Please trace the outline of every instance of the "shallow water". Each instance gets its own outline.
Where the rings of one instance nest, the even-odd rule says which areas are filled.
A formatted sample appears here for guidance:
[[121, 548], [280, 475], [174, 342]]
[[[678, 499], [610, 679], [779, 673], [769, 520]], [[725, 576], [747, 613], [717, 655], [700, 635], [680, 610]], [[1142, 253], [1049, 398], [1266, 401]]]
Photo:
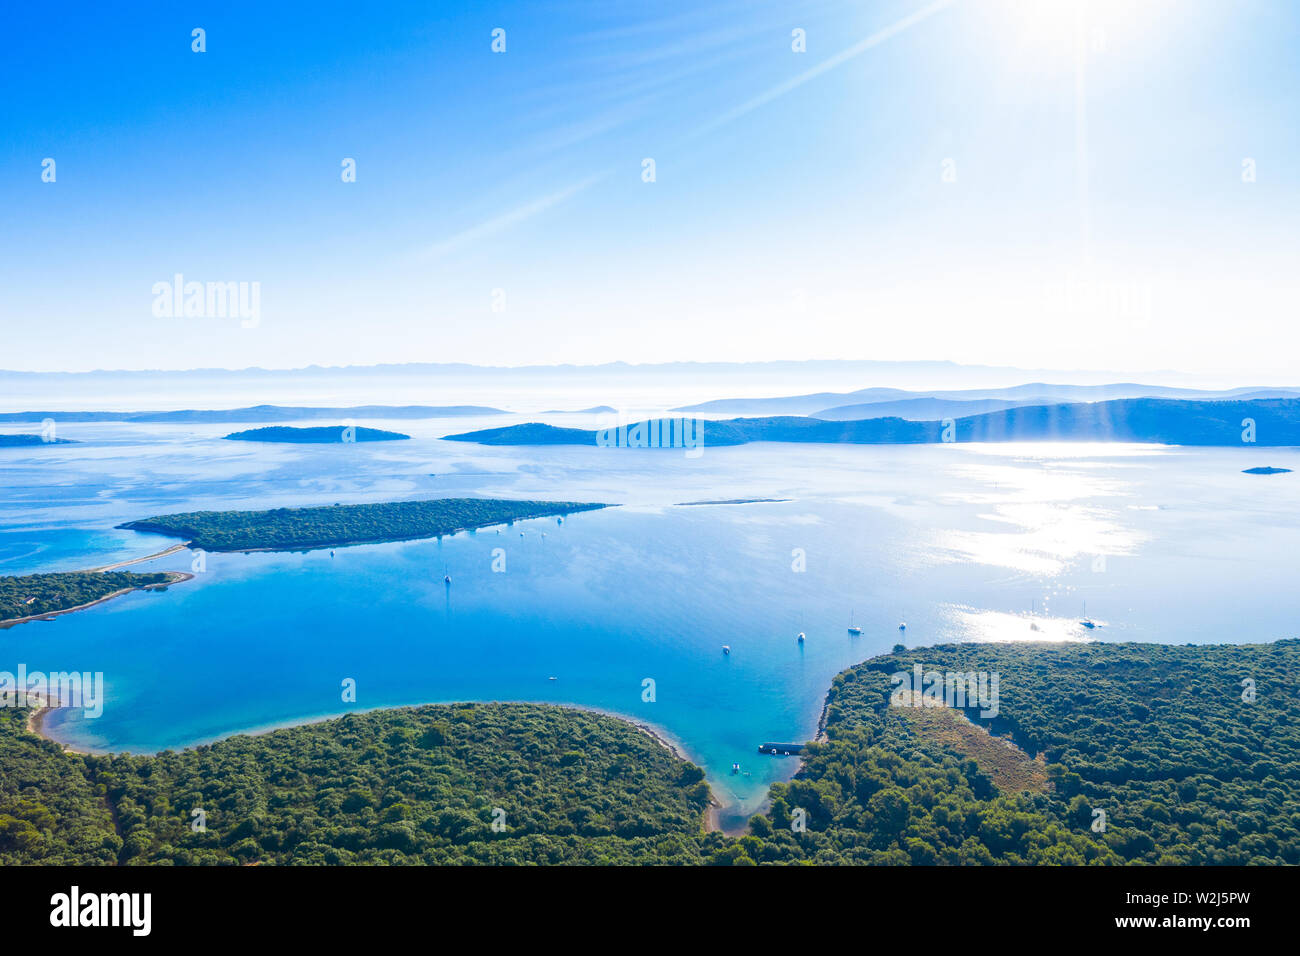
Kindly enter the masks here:
[[[434, 438], [499, 421], [404, 422], [412, 442], [321, 446], [278, 446], [220, 441], [229, 426], [72, 425], [83, 444], [0, 450], [0, 574], [89, 567], [160, 550], [172, 540], [113, 529], [120, 522], [166, 512], [464, 495], [606, 501], [622, 507], [430, 540], [290, 554], [215, 554], [194, 580], [157, 593], [136, 592], [82, 612], [0, 631], [0, 669], [104, 671], [109, 694], [98, 720], [65, 715], [50, 725], [59, 738], [82, 747], [143, 751], [180, 747], [244, 730], [364, 708], [452, 700], [539, 700], [605, 708], [662, 727], [702, 764], [733, 818], [756, 808], [771, 781], [790, 775], [794, 761], [757, 755], [760, 740], [805, 740], [813, 734], [833, 674], [902, 640], [911, 647], [958, 640], [1086, 639], [1185, 642], [1264, 641], [1297, 634], [1297, 475], [1249, 476], [1240, 469], [1265, 463], [1298, 468], [1296, 451], [1071, 445], [813, 446], [769, 444], [707, 449], [697, 460], [676, 451], [587, 448], [484, 448]], [[678, 502], [749, 497], [789, 498], [779, 503], [677, 507]], [[131, 570], [190, 569], [192, 556], [185, 552]], [[356, 705], [341, 700], [344, 678], [357, 681]], [[1080, 628], [1085, 602], [1098, 630]], [[851, 615], [863, 636], [847, 635]]]

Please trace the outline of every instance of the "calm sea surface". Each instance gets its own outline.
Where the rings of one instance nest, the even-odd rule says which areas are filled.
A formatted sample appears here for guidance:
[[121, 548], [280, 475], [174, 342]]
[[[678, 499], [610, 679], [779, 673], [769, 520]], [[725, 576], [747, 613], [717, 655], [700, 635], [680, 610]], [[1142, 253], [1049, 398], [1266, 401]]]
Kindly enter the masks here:
[[[488, 448], [436, 440], [439, 435], [501, 423], [490, 418], [380, 424], [416, 434], [411, 442], [328, 446], [276, 446], [220, 441], [230, 426], [66, 425], [59, 433], [82, 444], [0, 450], [0, 574], [76, 569], [155, 552], [174, 540], [112, 529], [122, 521], [181, 510], [236, 509], [461, 495], [601, 501], [622, 507], [430, 540], [293, 554], [208, 554], [205, 572], [163, 593], [133, 593], [82, 612], [0, 631], [0, 669], [103, 671], [108, 697], [100, 718], [67, 717], [52, 725], [58, 738], [82, 747], [139, 751], [181, 747], [241, 731], [364, 708], [456, 700], [548, 700], [611, 710], [658, 726], [704, 767], [733, 817], [756, 809], [769, 783], [793, 773], [793, 761], [757, 755], [762, 740], [801, 741], [814, 735], [827, 686], [838, 671], [903, 641], [911, 647], [965, 640], [1083, 639], [1188, 642], [1256, 642], [1297, 635], [1300, 613], [1300, 474], [1244, 476], [1242, 468], [1270, 464], [1300, 469], [1300, 456], [1292, 449], [1186, 449], [1145, 446], [1021, 445], [923, 447], [758, 445], [707, 449], [697, 460], [676, 451], [585, 448]], [[189, 570], [194, 555], [183, 552], [131, 570]], [[683, 502], [757, 497], [789, 499], [775, 503], [681, 506]], [[344, 678], [356, 680], [357, 704], [340, 699]], [[1079, 627], [1085, 605], [1098, 630]], [[850, 618], [865, 633], [848, 636]]]

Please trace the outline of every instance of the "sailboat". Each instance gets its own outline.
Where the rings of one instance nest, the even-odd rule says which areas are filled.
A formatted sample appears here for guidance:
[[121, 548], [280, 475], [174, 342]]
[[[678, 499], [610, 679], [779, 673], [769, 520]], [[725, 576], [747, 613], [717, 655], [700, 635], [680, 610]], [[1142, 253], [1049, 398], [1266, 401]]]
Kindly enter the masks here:
[[1029, 629], [1036, 632], [1041, 630], [1035, 619], [1036, 609], [1036, 598], [1031, 601], [1031, 617]]
[[858, 636], [862, 634], [862, 628], [854, 625], [853, 622], [853, 613], [851, 612], [850, 624], [847, 630], [849, 635]]
[[451, 578], [447, 570], [444, 566], [444, 573], [445, 571], [444, 580], [446, 584], [451, 584]]
[[1097, 626], [1087, 615], [1086, 610], [1086, 600], [1083, 604], [1083, 619], [1079, 622], [1084, 628], [1093, 629]]

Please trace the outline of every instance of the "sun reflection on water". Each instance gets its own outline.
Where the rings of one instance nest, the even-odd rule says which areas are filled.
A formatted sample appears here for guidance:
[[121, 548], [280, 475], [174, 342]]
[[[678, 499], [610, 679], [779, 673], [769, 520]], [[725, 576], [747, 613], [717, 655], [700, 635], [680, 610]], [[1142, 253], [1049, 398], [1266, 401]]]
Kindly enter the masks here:
[[[1041, 641], [1064, 642], [1083, 642], [1095, 639], [1097, 632], [1084, 627], [1079, 618], [1057, 617], [1026, 613], [1020, 614], [958, 606], [948, 606], [945, 615], [951, 624], [961, 632], [961, 641], [982, 642], [1024, 642]], [[1095, 622], [1100, 629], [1105, 622]]]

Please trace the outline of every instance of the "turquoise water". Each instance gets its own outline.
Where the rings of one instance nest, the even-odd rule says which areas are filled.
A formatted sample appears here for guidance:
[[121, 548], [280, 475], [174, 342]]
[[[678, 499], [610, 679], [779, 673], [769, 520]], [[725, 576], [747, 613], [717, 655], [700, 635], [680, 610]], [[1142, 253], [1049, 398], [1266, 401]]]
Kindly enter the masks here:
[[[790, 775], [794, 762], [756, 754], [760, 740], [804, 740], [813, 734], [833, 674], [900, 641], [915, 646], [958, 640], [1092, 639], [1185, 642], [1259, 641], [1297, 634], [1297, 475], [1247, 476], [1240, 469], [1264, 463], [1300, 468], [1293, 450], [1070, 446], [804, 447], [772, 444], [710, 449], [696, 461], [672, 451], [582, 448], [486, 449], [431, 438], [479, 424], [419, 424], [415, 441], [383, 446], [262, 447], [214, 440], [215, 432], [175, 426], [81, 426], [86, 444], [0, 451], [0, 574], [86, 567], [160, 550], [169, 539], [111, 530], [120, 521], [168, 511], [474, 494], [612, 502], [622, 507], [430, 540], [291, 554], [215, 554], [194, 580], [158, 593], [133, 593], [82, 612], [0, 631], [0, 669], [104, 671], [109, 697], [98, 720], [69, 715], [51, 725], [59, 739], [88, 748], [143, 751], [180, 747], [251, 729], [365, 708], [453, 700], [535, 700], [602, 708], [654, 724], [702, 764], [733, 817], [754, 810], [770, 782]], [[680, 507], [679, 502], [738, 497], [789, 498], [779, 503]], [[189, 570], [192, 555], [181, 553], [134, 568]], [[340, 697], [344, 678], [356, 680], [356, 704]], [[1085, 603], [1099, 630], [1078, 627]], [[503, 549], [505, 571], [493, 571], [494, 549]], [[642, 700], [646, 679], [654, 681], [655, 701]], [[848, 636], [850, 615], [865, 634]]]

